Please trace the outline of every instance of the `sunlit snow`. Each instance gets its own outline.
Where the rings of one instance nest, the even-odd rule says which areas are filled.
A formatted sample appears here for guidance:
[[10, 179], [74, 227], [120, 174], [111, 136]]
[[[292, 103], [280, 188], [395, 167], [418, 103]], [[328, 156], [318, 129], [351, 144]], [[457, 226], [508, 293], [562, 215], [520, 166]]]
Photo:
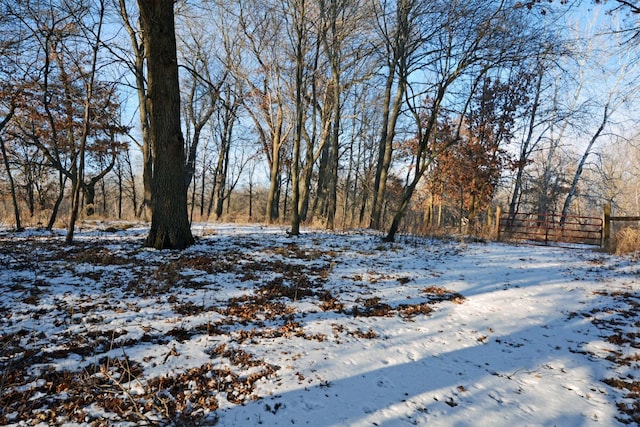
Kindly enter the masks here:
[[[141, 248], [147, 229], [140, 225], [109, 232], [98, 222], [76, 233], [78, 244], [65, 249], [62, 234], [30, 230], [22, 233], [0, 232], [0, 370], [0, 425], [135, 425], [155, 422], [179, 425], [193, 419], [202, 425], [329, 426], [614, 426], [630, 420], [616, 405], [634, 405], [626, 390], [612, 387], [602, 380], [615, 377], [638, 384], [638, 342], [611, 339], [611, 335], [638, 332], [639, 268], [632, 259], [611, 256], [589, 247], [569, 248], [456, 240], [439, 240], [401, 236], [395, 244], [382, 243], [381, 236], [369, 231], [329, 232], [306, 230], [298, 237], [289, 237], [281, 227], [194, 224], [197, 243], [183, 252], [159, 251]], [[105, 407], [108, 392], [129, 409]], [[231, 389], [245, 380], [244, 393]], [[623, 357], [627, 363], [618, 363], [610, 356]], [[168, 385], [181, 380], [180, 389]]]

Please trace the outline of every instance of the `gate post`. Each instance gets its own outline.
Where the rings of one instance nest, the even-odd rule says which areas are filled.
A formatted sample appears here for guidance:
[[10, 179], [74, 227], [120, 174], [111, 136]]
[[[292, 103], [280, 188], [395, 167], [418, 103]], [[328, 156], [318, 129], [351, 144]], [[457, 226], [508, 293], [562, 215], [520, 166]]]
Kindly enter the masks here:
[[497, 206], [496, 209], [496, 213], [495, 222], [497, 237], [497, 241], [500, 241], [500, 230], [501, 214], [502, 214], [501, 210], [501, 206]]
[[604, 226], [602, 241], [602, 247], [607, 247], [609, 243], [610, 236], [611, 214], [611, 207], [610, 203], [606, 203], [604, 207], [604, 216], [603, 220]]

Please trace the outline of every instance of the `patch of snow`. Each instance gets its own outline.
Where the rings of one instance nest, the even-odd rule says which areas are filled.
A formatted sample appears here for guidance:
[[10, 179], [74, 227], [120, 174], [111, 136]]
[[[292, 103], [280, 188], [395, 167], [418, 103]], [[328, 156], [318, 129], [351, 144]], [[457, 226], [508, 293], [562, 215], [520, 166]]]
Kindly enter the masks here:
[[[243, 366], [242, 376], [259, 375], [265, 365], [279, 368], [255, 382], [251, 398], [238, 405], [220, 395], [219, 408], [202, 418], [219, 426], [255, 425], [278, 426], [411, 426], [622, 426], [616, 404], [622, 393], [600, 381], [622, 369], [626, 375], [635, 374], [606, 360], [621, 348], [606, 340], [585, 314], [602, 305], [603, 292], [638, 292], [637, 267], [624, 259], [593, 252], [591, 248], [473, 243], [413, 238], [390, 244], [382, 243], [377, 234], [366, 231], [331, 233], [307, 230], [300, 237], [289, 237], [280, 227], [196, 224], [193, 229], [197, 244], [180, 253], [144, 249], [137, 246], [146, 229], [137, 226], [114, 232], [91, 229], [78, 232], [78, 240], [94, 248], [105, 248], [120, 264], [107, 265], [90, 259], [72, 263], [73, 249], [65, 251], [67, 259], [57, 259], [54, 247], [10, 255], [1, 252], [0, 280], [3, 284], [1, 336], [20, 335], [19, 347], [48, 355], [30, 374], [36, 377], [50, 369], [64, 371], [84, 369], [106, 358], [133, 361], [143, 369], [132, 379], [122, 370], [110, 374], [114, 381], [120, 381], [131, 396], [143, 398], [147, 380], [178, 375], [208, 365], [215, 370], [238, 369], [222, 351], [245, 352], [261, 364]], [[256, 300], [259, 287], [271, 283], [292, 287], [291, 296], [277, 300], [291, 313], [271, 320], [268, 312], [256, 314], [251, 320], [236, 317], [223, 309]], [[428, 289], [443, 289], [464, 299], [432, 303], [433, 312], [405, 317], [398, 314], [402, 306], [428, 301]], [[309, 280], [310, 289], [334, 297], [344, 308], [322, 310], [319, 297], [298, 293], [294, 280]], [[85, 408], [87, 424], [100, 418], [131, 425], [94, 403]], [[355, 316], [354, 309], [376, 301], [386, 304], [387, 316]], [[16, 390], [38, 389], [30, 399], [54, 402], [41, 381], [35, 378]], [[181, 268], [182, 256], [230, 263], [227, 270], [197, 263]], [[28, 245], [29, 239], [53, 238], [61, 234], [30, 230], [16, 235]], [[13, 408], [2, 415], [9, 425], [23, 425]], [[15, 356], [0, 355], [0, 367], [8, 367]], [[195, 394], [198, 383], [193, 378], [183, 386]], [[626, 346], [623, 354], [633, 356], [638, 351]], [[213, 382], [233, 381], [230, 374]], [[67, 419], [62, 425], [85, 425]], [[37, 275], [28, 264], [36, 263]], [[73, 341], [88, 336], [86, 343]]]

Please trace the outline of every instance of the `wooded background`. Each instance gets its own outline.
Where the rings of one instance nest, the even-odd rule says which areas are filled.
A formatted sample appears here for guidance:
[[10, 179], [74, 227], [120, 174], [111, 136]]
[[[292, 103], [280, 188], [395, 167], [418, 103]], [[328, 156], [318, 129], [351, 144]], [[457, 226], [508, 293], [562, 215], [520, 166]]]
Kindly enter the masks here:
[[[640, 195], [638, 9], [633, 2], [567, 2], [375, 0], [181, 0], [174, 3], [185, 185], [189, 220], [255, 221], [290, 224], [295, 235], [302, 224], [331, 228], [366, 227], [385, 231], [392, 241], [396, 231], [416, 233], [451, 232], [483, 233], [498, 205], [506, 212], [599, 215], [608, 203], [617, 215], [639, 215]], [[0, 217], [5, 226], [43, 225], [49, 228], [73, 223], [74, 202], [82, 219], [151, 219], [154, 146], [151, 142], [147, 56], [136, 3], [123, 0], [51, 0], [19, 1], [0, 0], [0, 137], [3, 166], [0, 176]]]

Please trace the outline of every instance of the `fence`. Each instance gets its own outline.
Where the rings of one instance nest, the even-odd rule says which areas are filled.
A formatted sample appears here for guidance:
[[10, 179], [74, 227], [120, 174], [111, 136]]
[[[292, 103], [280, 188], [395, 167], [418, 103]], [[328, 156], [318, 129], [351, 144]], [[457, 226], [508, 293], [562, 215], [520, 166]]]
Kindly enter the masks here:
[[503, 238], [536, 241], [547, 243], [551, 242], [574, 243], [580, 243], [600, 246], [603, 241], [603, 218], [571, 215], [523, 213], [512, 214], [504, 213], [499, 216], [498, 231], [498, 240]]
[[604, 218], [603, 245], [607, 245], [609, 241], [612, 229], [611, 222], [640, 222], [640, 216], [611, 216], [611, 208], [610, 204], [606, 204], [604, 210]]

